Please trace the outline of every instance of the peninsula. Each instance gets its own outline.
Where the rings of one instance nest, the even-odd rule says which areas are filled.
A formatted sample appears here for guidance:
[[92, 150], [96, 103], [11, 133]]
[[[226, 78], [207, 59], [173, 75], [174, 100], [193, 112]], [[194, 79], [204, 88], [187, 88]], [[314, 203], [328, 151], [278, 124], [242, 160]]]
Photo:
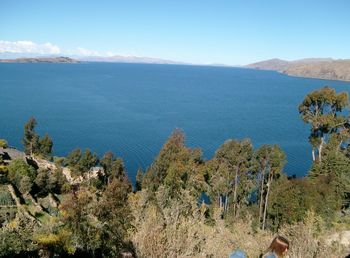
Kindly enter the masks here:
[[65, 57], [61, 56], [63, 57], [44, 57], [26, 58], [7, 59], [0, 59], [0, 63], [80, 63], [80, 61], [69, 57]]
[[350, 59], [339, 59], [337, 60], [329, 58], [310, 58], [308, 59], [304, 59], [292, 61], [287, 61], [279, 59], [272, 59], [251, 64], [250, 64], [245, 67], [249, 68], [265, 70], [272, 70], [287, 74], [287, 75], [301, 77], [322, 79], [329, 80], [333, 80], [350, 81]]

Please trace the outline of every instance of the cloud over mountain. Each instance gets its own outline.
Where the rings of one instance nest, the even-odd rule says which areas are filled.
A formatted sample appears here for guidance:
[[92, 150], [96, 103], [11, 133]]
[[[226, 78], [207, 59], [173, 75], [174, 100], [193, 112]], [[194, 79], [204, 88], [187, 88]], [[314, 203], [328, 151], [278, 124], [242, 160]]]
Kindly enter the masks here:
[[58, 46], [48, 42], [46, 43], [40, 44], [30, 41], [8, 41], [0, 40], [0, 53], [15, 53], [46, 54], [60, 54], [61, 52], [59, 47]]
[[58, 55], [62, 54], [66, 55], [89, 56], [103, 56], [103, 53], [93, 50], [87, 49], [82, 47], [78, 47], [73, 50], [61, 50], [59, 46], [56, 45], [49, 42], [43, 43], [42, 44], [38, 43], [28, 40], [12, 41], [0, 40], [0, 53], [17, 54], [23, 54], [23, 56], [44, 55]]
[[87, 48], [78, 47], [74, 52], [74, 54], [84, 56], [102, 56], [102, 54], [97, 51], [93, 50], [85, 49]]

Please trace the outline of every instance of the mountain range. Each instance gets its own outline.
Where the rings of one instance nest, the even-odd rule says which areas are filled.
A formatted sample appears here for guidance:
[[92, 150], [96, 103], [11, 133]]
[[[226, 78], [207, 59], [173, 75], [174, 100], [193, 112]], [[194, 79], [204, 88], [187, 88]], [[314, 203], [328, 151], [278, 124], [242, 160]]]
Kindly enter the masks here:
[[163, 59], [150, 57], [127, 56], [118, 55], [115, 55], [113, 56], [105, 57], [97, 56], [77, 57], [77, 59], [81, 61], [92, 62], [112, 62], [131, 63], [140, 63], [161, 64], [185, 64], [187, 63]]
[[[277, 71], [291, 76], [332, 80], [350, 81], [350, 59], [315, 58], [309, 58], [292, 61], [288, 61], [276, 58], [250, 64], [242, 67], [246, 68]], [[35, 63], [41, 62], [50, 63], [68, 63], [91, 62], [127, 63], [165, 64], [195, 65], [196, 64], [151, 57], [128, 56], [116, 55], [107, 57], [99, 56], [69, 56], [71, 57], [55, 56], [33, 55], [20, 56], [20, 54], [4, 53], [0, 53], [0, 62]], [[227, 65], [211, 64], [205, 64], [212, 66], [225, 66]]]
[[65, 63], [88, 62], [97, 62], [134, 63], [162, 64], [191, 64], [189, 63], [181, 62], [170, 60], [158, 58], [149, 57], [129, 56], [116, 55], [107, 57], [101, 56], [87, 56], [69, 55], [69, 57], [65, 57], [54, 55], [49, 55], [51, 56], [44, 55], [9, 53], [0, 53], [0, 62], [23, 62], [21, 63], [28, 62], [48, 62]]

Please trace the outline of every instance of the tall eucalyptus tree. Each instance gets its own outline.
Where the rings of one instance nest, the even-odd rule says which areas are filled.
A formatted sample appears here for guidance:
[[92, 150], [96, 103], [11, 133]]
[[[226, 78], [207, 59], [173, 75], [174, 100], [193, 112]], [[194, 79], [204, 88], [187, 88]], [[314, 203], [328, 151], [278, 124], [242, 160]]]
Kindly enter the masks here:
[[[241, 193], [246, 193], [246, 191], [238, 191], [247, 187], [247, 185], [242, 185], [242, 182], [247, 182], [243, 178], [247, 177], [250, 172], [252, 167], [253, 147], [251, 142], [249, 139], [245, 139], [241, 141], [233, 140], [229, 140], [219, 147], [219, 148], [216, 152], [214, 159], [218, 160], [221, 170], [225, 167], [227, 171], [226, 175], [227, 175], [226, 181], [230, 184], [232, 188], [233, 200], [233, 213], [235, 217], [239, 217], [239, 210], [241, 203], [245, 200], [246, 196]], [[225, 198], [226, 206], [225, 204], [226, 210], [229, 196], [229, 193], [227, 193]]]
[[259, 191], [259, 221], [262, 229], [265, 229], [266, 225], [267, 210], [269, 198], [270, 193], [272, 184], [275, 178], [281, 173], [286, 162], [286, 156], [285, 154], [278, 145], [262, 145], [255, 153], [255, 157], [260, 184]]
[[322, 163], [322, 151], [326, 142], [326, 137], [327, 135], [336, 133], [344, 136], [345, 129], [347, 132], [348, 124], [348, 118], [341, 112], [348, 108], [349, 102], [347, 92], [336, 93], [334, 89], [327, 86], [307, 94], [303, 101], [299, 106], [299, 112], [303, 121], [311, 125], [311, 130], [309, 140], [313, 147], [312, 152], [313, 161], [316, 161], [315, 151], [317, 150], [318, 157], [318, 161]]

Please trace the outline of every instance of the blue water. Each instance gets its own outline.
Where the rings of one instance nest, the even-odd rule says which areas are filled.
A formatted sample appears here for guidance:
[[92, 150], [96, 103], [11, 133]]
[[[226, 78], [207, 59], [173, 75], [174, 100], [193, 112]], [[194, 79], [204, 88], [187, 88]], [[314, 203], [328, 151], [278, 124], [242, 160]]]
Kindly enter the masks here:
[[300, 119], [297, 107], [307, 93], [326, 84], [335, 87], [338, 91], [349, 90], [350, 83], [289, 77], [275, 72], [219, 67], [166, 65], [91, 63], [77, 64], [0, 64], [0, 98], [1, 104], [0, 121], [0, 137], [8, 140], [11, 145], [22, 148], [20, 141], [23, 134], [23, 126], [31, 115], [38, 120], [37, 132], [41, 133], [48, 132], [53, 139], [55, 155], [65, 156], [75, 147], [90, 148], [100, 155], [111, 149], [125, 160], [129, 176], [133, 179], [139, 167], [145, 168], [149, 166], [174, 128], [184, 129], [187, 146], [202, 148], [205, 158], [210, 159], [218, 147], [229, 138], [241, 139], [247, 137], [251, 138], [255, 147], [265, 144], [279, 144], [287, 154], [288, 162], [284, 170], [289, 174], [305, 175], [310, 167], [311, 161], [310, 147], [307, 141], [309, 129]]

